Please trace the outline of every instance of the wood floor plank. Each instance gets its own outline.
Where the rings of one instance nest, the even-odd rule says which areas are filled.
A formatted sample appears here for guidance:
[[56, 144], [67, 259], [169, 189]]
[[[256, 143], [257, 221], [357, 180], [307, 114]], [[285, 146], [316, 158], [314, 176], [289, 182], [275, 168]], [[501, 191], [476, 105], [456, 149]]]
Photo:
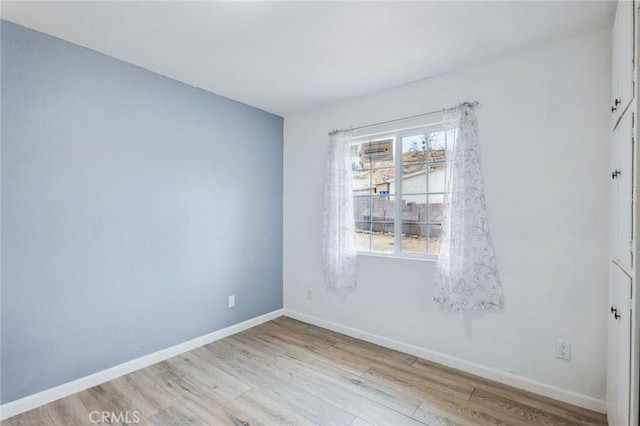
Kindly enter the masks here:
[[244, 410], [251, 413], [257, 420], [267, 425], [298, 426], [317, 426], [317, 424], [299, 414], [295, 411], [277, 400], [256, 389], [252, 389], [234, 400], [232, 403]]
[[120, 394], [112, 392], [110, 388], [106, 382], [105, 384], [97, 385], [85, 391], [99, 402], [101, 407], [98, 411], [124, 412], [130, 410], [132, 407], [129, 401], [123, 398]]
[[499, 395], [512, 401], [518, 403], [542, 410], [550, 414], [581, 425], [590, 426], [606, 424], [606, 415], [558, 401], [528, 392], [503, 385], [500, 385], [487, 381], [476, 388]]
[[333, 346], [336, 342], [325, 338], [321, 336], [317, 338], [310, 333], [299, 332], [296, 330], [285, 330], [282, 326], [266, 323], [261, 329], [262, 332], [278, 338], [283, 338], [299, 346], [310, 349], [325, 349]]
[[[281, 377], [290, 386], [294, 385], [309, 392], [342, 409], [375, 424], [416, 425], [421, 423], [413, 419], [372, 400], [334, 384], [321, 375], [315, 375], [311, 370], [291, 361], [285, 362], [278, 365], [266, 364], [268, 368], [277, 367], [271, 370], [272, 375]], [[241, 352], [236, 352], [240, 357], [244, 357], [248, 363], [255, 363], [255, 368], [260, 368], [261, 362], [248, 350]], [[414, 406], [411, 411], [415, 410]]]
[[149, 417], [155, 414], [162, 409], [167, 408], [175, 404], [176, 400], [172, 397], [152, 379], [153, 375], [146, 368], [123, 376], [110, 382], [124, 397], [132, 407], [141, 412], [144, 416]]
[[523, 424], [539, 425], [578, 426], [579, 424], [562, 418], [530, 406], [525, 405], [479, 389], [475, 389], [470, 399], [471, 402], [477, 402], [486, 407], [490, 407], [494, 410], [514, 418], [514, 422], [519, 421]]
[[456, 422], [450, 419], [446, 414], [442, 414], [438, 415], [419, 406], [418, 408], [412, 417], [430, 426], [473, 426], [473, 423], [469, 422], [464, 419], [460, 422]]
[[[147, 418], [155, 414], [162, 409], [167, 407], [175, 403], [174, 399], [166, 406], [161, 406], [155, 401], [146, 398], [129, 385], [123, 376], [108, 383], [104, 384], [106, 391], [109, 392], [114, 391], [121, 395], [122, 398], [127, 401], [128, 405], [135, 408], [140, 413], [142, 417]], [[142, 388], [138, 387], [136, 388], [140, 389]]]
[[417, 358], [412, 356], [408, 357], [398, 357], [395, 352], [378, 346], [375, 350], [367, 347], [359, 347], [352, 344], [347, 344], [338, 342], [332, 347], [350, 354], [355, 357], [368, 360], [372, 365], [375, 364], [381, 363], [393, 368], [408, 368]]
[[281, 333], [285, 333], [307, 344], [322, 348], [327, 348], [337, 343], [336, 340], [328, 336], [316, 333], [311, 328], [299, 329], [283, 324], [277, 320], [265, 324], [265, 328], [269, 329], [274, 327], [276, 332]]
[[49, 411], [48, 417], [56, 424], [75, 425], [80, 425], [88, 423], [90, 421], [89, 416], [90, 412], [86, 410], [80, 399], [75, 394], [56, 401], [42, 408]]
[[236, 352], [240, 356], [248, 358], [254, 363], [267, 368], [273, 367], [276, 363], [275, 358], [270, 354], [264, 351], [263, 347], [256, 347], [237, 338], [229, 338], [221, 342], [228, 350]]
[[[134, 415], [139, 419], [137, 425], [148, 425], [152, 424], [148, 417], [143, 414], [137, 407], [125, 399], [118, 393], [112, 393], [112, 388], [108, 382], [101, 385], [91, 388], [79, 393], [75, 394], [82, 403], [85, 408], [85, 412], [89, 412], [91, 419], [88, 416], [85, 421], [79, 424], [85, 425], [89, 424], [92, 419], [104, 419], [103, 415], [107, 416], [105, 420], [96, 424], [113, 424], [112, 420], [122, 418], [134, 419]], [[56, 422], [51, 424], [61, 424]]]
[[374, 426], [370, 423], [365, 421], [365, 420], [358, 418], [357, 418], [348, 426]]
[[550, 414], [561, 417], [569, 421], [585, 425], [600, 425], [606, 422], [606, 415], [551, 399], [546, 397], [492, 381], [490, 380], [422, 359], [417, 359], [412, 365], [412, 367], [453, 380], [467, 383], [475, 388], [484, 390], [522, 404], [528, 405], [547, 412]]
[[258, 348], [262, 351], [270, 354], [275, 356], [280, 355], [286, 352], [286, 351], [282, 346], [273, 344], [266, 341], [260, 338], [260, 335], [264, 335], [264, 333], [259, 333], [259, 335], [252, 334], [252, 329], [251, 329], [235, 335], [229, 337], [235, 338], [232, 340], [239, 340], [245, 344], [250, 346], [254, 348]]
[[378, 398], [378, 402], [371, 398], [372, 394], [364, 395], [334, 381], [329, 377], [291, 358], [287, 359], [283, 358], [283, 362], [280, 367], [290, 380], [297, 383], [311, 393], [330, 402], [359, 417], [375, 424], [418, 424], [408, 417], [416, 410], [417, 405], [409, 406], [409, 413], [406, 415], [394, 409], [389, 407], [391, 402], [389, 398]]
[[297, 411], [303, 416], [318, 424], [327, 425], [344, 425], [350, 423], [355, 417], [350, 413], [326, 401], [311, 394], [290, 381], [273, 367], [266, 368], [256, 363], [249, 357], [238, 356], [237, 352], [229, 349], [226, 345], [216, 345], [205, 346], [213, 362], [217, 363], [229, 373], [237, 375], [268, 396], [279, 400], [290, 408]]
[[[7, 426], [90, 424], [89, 413], [105, 411], [117, 416], [139, 412], [139, 425], [229, 425], [233, 426], [284, 425], [347, 425], [360, 426], [383, 425], [486, 426], [571, 425], [606, 426], [606, 416], [440, 365], [286, 317], [282, 317], [151, 366], [3, 421]], [[113, 417], [103, 424], [121, 423], [121, 418]]]
[[477, 411], [468, 407], [462, 402], [461, 403], [435, 398], [431, 398], [427, 401], [423, 402], [416, 412], [413, 417], [426, 423], [437, 425], [442, 424], [447, 425], [451, 423], [462, 426], [512, 426], [482, 411]]
[[206, 387], [188, 375], [182, 374], [179, 370], [175, 369], [156, 374], [153, 378], [160, 384], [183, 406], [206, 422], [212, 425], [258, 425], [261, 424], [248, 413], [239, 408], [212, 392]]
[[339, 333], [310, 324], [308, 324], [306, 331], [309, 333], [315, 333], [335, 341], [340, 344], [349, 347], [356, 347], [365, 351], [380, 352], [385, 354], [385, 356], [391, 357], [398, 361], [402, 362], [406, 364], [410, 364], [416, 360], [415, 356], [387, 348], [346, 335]]
[[418, 421], [360, 395], [349, 391], [339, 386], [333, 385], [328, 382], [314, 381], [304, 387], [312, 393], [368, 422], [375, 425], [416, 426], [423, 425]]
[[287, 353], [279, 358], [284, 363], [282, 368], [296, 368], [312, 380], [325, 380], [342, 387], [351, 392], [358, 394], [408, 416], [411, 416], [422, 402], [420, 399], [404, 393], [399, 392], [382, 384], [354, 375], [325, 363], [309, 358]]
[[436, 384], [458, 390], [463, 393], [471, 393], [475, 388], [474, 384], [451, 375], [436, 371], [417, 369], [413, 367], [413, 364], [409, 366], [403, 365], [399, 365], [391, 367], [386, 364], [381, 363], [375, 367], [380, 371], [390, 372], [403, 377], [414, 377], [419, 379], [424, 383]]
[[[102, 411], [111, 411], [111, 407], [110, 407], [102, 401], [95, 397], [95, 395], [87, 390], [84, 391], [76, 394], [75, 395], [82, 403], [85, 408], [89, 413], [96, 412], [102, 413]], [[95, 415], [92, 417], [95, 419], [101, 418], [96, 424], [102, 426], [110, 424], [102, 421], [102, 417], [100, 413], [100, 417]], [[49, 406], [48, 404], [40, 408], [41, 409]], [[44, 424], [50, 424], [52, 425], [56, 423], [47, 423], [43, 423]]]
[[[178, 403], [162, 410], [158, 413], [150, 418], [153, 425], [161, 426], [174, 425], [179, 425], [183, 426], [192, 425], [208, 425], [208, 423], [184, 406], [184, 405]], [[245, 425], [242, 423], [237, 423], [238, 426]]]
[[412, 395], [417, 396], [423, 400], [427, 399], [433, 396], [436, 397], [460, 401], [466, 401], [470, 398], [473, 388], [468, 386], [463, 383], [456, 384], [456, 383], [443, 382], [429, 378], [422, 377], [406, 372], [400, 371], [383, 366], [375, 366], [368, 370], [362, 377], [384, 384], [390, 387], [394, 387], [400, 391], [408, 392]]
[[43, 411], [41, 406], [40, 408], [34, 409], [13, 417], [4, 420], [0, 422], [1, 426], [38, 426], [50, 424], [54, 424], [53, 421], [48, 422], [46, 419], [43, 419]]
[[169, 364], [175, 366], [184, 372], [208, 387], [214, 392], [229, 401], [234, 399], [253, 388], [246, 383], [220, 369], [208, 362], [206, 362], [192, 353], [187, 353], [173, 358], [168, 361]]
[[152, 376], [156, 374], [161, 373], [167, 370], [167, 368], [166, 363], [163, 361], [152, 365], [145, 368], [148, 374]]
[[342, 358], [334, 358], [331, 353], [327, 353], [326, 349], [320, 348], [302, 346], [299, 342], [294, 339], [285, 336], [269, 333], [259, 337], [263, 340], [273, 344], [282, 346], [288, 352], [311, 357], [349, 372], [356, 375], [361, 375], [372, 366], [356, 359]]

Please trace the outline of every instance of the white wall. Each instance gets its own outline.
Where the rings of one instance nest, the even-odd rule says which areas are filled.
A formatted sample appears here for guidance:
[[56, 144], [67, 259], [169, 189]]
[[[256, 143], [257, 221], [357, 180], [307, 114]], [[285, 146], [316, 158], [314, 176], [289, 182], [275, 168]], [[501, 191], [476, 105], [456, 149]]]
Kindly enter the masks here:
[[[610, 31], [604, 31], [565, 41], [415, 83], [339, 103], [326, 108], [285, 117], [284, 308], [505, 372], [597, 399], [605, 397], [605, 368], [607, 284], [609, 133]], [[477, 113], [489, 219], [505, 294], [506, 309], [503, 313], [467, 314], [445, 312], [432, 302], [434, 262], [426, 261], [360, 256], [357, 290], [343, 298], [327, 290], [322, 280], [321, 243], [324, 169], [329, 131], [408, 116], [455, 105], [462, 101], [480, 101]], [[572, 361], [555, 359], [555, 337], [568, 338], [572, 344]], [[307, 288], [313, 291], [313, 300], [306, 300]]]

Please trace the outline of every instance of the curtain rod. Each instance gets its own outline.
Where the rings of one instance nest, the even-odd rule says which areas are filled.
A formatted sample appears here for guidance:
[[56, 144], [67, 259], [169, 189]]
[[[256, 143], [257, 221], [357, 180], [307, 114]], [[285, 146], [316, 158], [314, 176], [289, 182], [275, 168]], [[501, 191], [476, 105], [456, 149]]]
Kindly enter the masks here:
[[455, 107], [445, 108], [429, 112], [411, 116], [395, 119], [362, 126], [357, 127], [353, 127], [349, 129], [337, 129], [330, 132], [329, 133], [330, 136], [338, 133], [349, 131], [359, 130], [386, 124], [418, 118], [427, 116], [439, 113], [444, 113], [451, 110], [463, 105], [467, 105], [471, 107], [476, 107], [479, 103], [476, 101], [472, 102], [464, 102], [459, 105]]

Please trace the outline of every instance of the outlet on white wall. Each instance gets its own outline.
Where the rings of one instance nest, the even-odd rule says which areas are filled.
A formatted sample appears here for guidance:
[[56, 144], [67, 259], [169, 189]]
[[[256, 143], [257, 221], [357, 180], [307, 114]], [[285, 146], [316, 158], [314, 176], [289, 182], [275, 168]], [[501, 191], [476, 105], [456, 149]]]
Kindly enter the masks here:
[[235, 295], [230, 295], [228, 299], [228, 307], [231, 308], [235, 307]]
[[312, 290], [311, 289], [307, 289], [307, 298], [308, 300], [312, 300], [313, 298]]
[[567, 340], [562, 338], [558, 338], [556, 342], [556, 357], [560, 359], [569, 360], [571, 359], [571, 343]]

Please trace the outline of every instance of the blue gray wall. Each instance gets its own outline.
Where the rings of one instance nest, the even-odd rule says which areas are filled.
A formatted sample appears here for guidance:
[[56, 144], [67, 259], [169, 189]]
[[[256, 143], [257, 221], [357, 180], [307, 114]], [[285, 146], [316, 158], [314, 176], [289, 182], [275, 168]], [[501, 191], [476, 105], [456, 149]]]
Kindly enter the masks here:
[[[1, 336], [2, 404], [35, 393], [282, 307], [282, 118], [2, 20], [1, 31], [1, 133], [2, 231]], [[235, 293], [237, 308], [227, 309], [227, 296]]]

